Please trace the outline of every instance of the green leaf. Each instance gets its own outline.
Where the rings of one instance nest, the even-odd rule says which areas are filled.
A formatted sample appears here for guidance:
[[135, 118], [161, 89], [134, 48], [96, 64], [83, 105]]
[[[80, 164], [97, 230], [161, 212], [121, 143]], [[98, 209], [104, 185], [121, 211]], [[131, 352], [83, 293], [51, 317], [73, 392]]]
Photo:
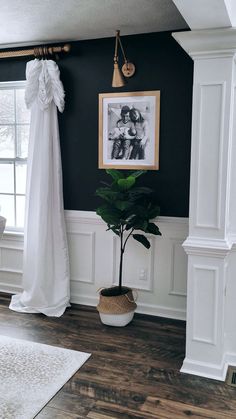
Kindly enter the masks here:
[[140, 170], [138, 171], [134, 171], [129, 174], [129, 176], [131, 176], [137, 178], [146, 173], [148, 172], [145, 170]]
[[148, 196], [152, 194], [153, 192], [153, 190], [147, 187], [136, 187], [131, 189], [129, 193], [130, 193], [131, 199], [137, 199], [141, 197], [142, 199], [144, 196]]
[[115, 205], [115, 207], [122, 211], [123, 211], [127, 209], [133, 204], [127, 201], [124, 201], [118, 200], [114, 203]]
[[134, 207], [134, 204], [132, 207], [133, 211], [136, 216], [140, 221], [141, 222], [145, 220], [147, 220], [147, 209], [145, 205], [142, 205], [142, 203], [137, 203]]
[[120, 230], [113, 226], [110, 226], [109, 224], [107, 231], [110, 230], [111, 230], [118, 236], [120, 236]]
[[148, 225], [146, 231], [149, 233], [156, 235], [161, 235], [161, 233], [157, 225], [153, 223], [148, 223]]
[[129, 223], [126, 223], [125, 230], [127, 231], [131, 229], [133, 229], [133, 225]]
[[139, 234], [134, 234], [132, 235], [135, 240], [139, 242], [145, 247], [148, 249], [149, 249], [151, 245], [150, 244], [150, 243], [147, 238], [143, 235]]
[[113, 201], [118, 198], [119, 194], [119, 192], [111, 190], [111, 189], [107, 187], [102, 187], [104, 188], [98, 188], [96, 191], [96, 195], [99, 196], [109, 202]]
[[126, 221], [126, 228], [124, 229], [128, 230], [132, 228], [133, 228], [134, 224], [135, 226], [136, 219], [136, 215], [134, 214], [130, 214], [132, 215], [128, 215]]
[[135, 229], [137, 229], [141, 230], [145, 232], [147, 232], [148, 222], [145, 220], [140, 221], [139, 223], [135, 224]]
[[118, 179], [122, 179], [124, 178], [124, 174], [121, 171], [113, 169], [107, 169], [106, 172], [108, 174], [116, 181], [120, 180]]
[[136, 181], [134, 177], [133, 176], [129, 176], [125, 179], [120, 179], [117, 181], [118, 185], [121, 190], [128, 190], [134, 185]]
[[137, 216], [134, 216], [131, 220], [129, 219], [128, 223], [127, 223], [130, 229], [131, 227], [134, 228], [136, 230], [141, 230], [145, 232], [146, 232], [147, 226], [148, 226], [148, 222], [142, 218]]
[[96, 213], [109, 225], [115, 226], [119, 227], [119, 226], [121, 222], [120, 220], [121, 216], [121, 211], [114, 209], [108, 207], [108, 206], [105, 205], [98, 208], [97, 209]]

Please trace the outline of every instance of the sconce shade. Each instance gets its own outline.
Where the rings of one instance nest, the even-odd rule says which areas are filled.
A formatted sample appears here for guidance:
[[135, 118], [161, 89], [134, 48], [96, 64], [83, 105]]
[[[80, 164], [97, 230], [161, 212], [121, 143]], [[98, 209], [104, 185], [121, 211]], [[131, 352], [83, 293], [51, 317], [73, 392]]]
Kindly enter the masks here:
[[121, 87], [125, 86], [125, 83], [121, 70], [120, 70], [117, 62], [114, 62], [114, 68], [112, 82], [112, 87]]

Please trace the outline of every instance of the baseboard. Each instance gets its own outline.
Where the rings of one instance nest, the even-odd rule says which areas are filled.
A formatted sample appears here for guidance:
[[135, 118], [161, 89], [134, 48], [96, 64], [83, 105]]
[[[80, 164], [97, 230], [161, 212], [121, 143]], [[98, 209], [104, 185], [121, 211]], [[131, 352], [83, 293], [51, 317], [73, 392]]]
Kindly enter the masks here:
[[185, 310], [177, 309], [156, 305], [152, 305], [148, 304], [140, 303], [137, 302], [137, 307], [136, 312], [138, 313], [150, 315], [154, 315], [155, 316], [169, 318], [179, 320], [186, 320], [186, 312]]
[[[215, 364], [203, 362], [192, 360], [185, 358], [183, 365], [180, 371], [184, 373], [195, 375], [212, 379], [221, 381], [225, 381], [226, 376], [228, 367], [227, 356], [226, 354], [221, 364]], [[235, 359], [236, 361], [236, 356]]]
[[22, 287], [21, 287], [17, 285], [12, 285], [8, 283], [5, 283], [1, 282], [0, 285], [0, 292], [11, 294], [17, 294], [21, 292], [22, 292]]
[[216, 364], [207, 363], [191, 360], [185, 358], [183, 365], [180, 371], [183, 373], [191, 374], [208, 378], [221, 381], [225, 381], [227, 372], [229, 366], [236, 366], [236, 353], [225, 353], [222, 363], [218, 365]]
[[88, 306], [96, 307], [98, 303], [99, 299], [99, 297], [93, 296], [81, 295], [71, 294], [70, 302], [74, 304], [78, 304]]

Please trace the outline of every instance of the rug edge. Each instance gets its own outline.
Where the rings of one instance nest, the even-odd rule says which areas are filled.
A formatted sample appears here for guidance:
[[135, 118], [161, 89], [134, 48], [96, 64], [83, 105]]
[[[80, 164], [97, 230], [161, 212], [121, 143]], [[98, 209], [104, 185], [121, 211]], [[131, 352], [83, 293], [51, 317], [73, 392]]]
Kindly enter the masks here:
[[[87, 353], [78, 351], [74, 351], [74, 352], [78, 352], [82, 353], [86, 355], [85, 360], [84, 359], [80, 366], [73, 371], [62, 385], [59, 385], [57, 390], [55, 390], [52, 396], [48, 398], [48, 399], [45, 403], [43, 407], [36, 411], [36, 412], [32, 418], [33, 419], [44, 409], [47, 405], [58, 393], [63, 387], [76, 373], [87, 361], [90, 358], [92, 354]], [[49, 344], [48, 346], [50, 346]]]

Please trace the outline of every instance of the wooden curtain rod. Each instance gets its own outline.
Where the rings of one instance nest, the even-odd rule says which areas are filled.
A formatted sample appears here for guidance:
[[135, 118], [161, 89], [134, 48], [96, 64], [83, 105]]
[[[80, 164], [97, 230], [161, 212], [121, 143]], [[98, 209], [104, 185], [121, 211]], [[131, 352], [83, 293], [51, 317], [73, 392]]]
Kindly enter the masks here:
[[49, 55], [53, 55], [62, 52], [68, 53], [71, 49], [71, 45], [70, 44], [66, 44], [63, 46], [49, 46], [51, 47], [44, 46], [36, 47], [29, 49], [14, 50], [6, 51], [0, 51], [0, 59], [2, 58], [19, 57], [26, 56], [30, 56], [32, 55], [36, 57], [43, 57]]

